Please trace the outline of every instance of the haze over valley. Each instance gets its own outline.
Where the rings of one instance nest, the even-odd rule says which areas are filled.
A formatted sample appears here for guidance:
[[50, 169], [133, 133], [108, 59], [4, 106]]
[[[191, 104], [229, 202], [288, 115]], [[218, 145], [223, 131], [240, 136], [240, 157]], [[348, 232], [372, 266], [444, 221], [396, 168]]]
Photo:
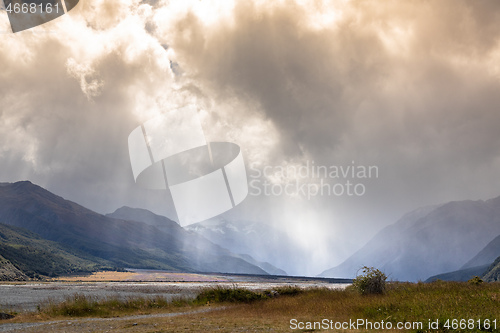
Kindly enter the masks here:
[[[87, 273], [98, 270], [153, 269], [176, 272], [203, 272], [263, 275], [300, 275], [300, 265], [310, 259], [280, 230], [268, 227], [263, 223], [215, 219], [182, 227], [172, 220], [143, 209], [124, 207], [104, 216], [58, 196], [30, 182], [0, 183], [0, 279], [5, 280], [25, 280]], [[441, 279], [466, 280], [475, 275], [486, 276], [491, 280], [499, 279], [500, 235], [500, 197], [485, 201], [462, 201], [421, 208], [407, 214], [395, 223], [383, 229], [363, 247], [338, 266], [323, 271], [319, 276], [334, 278], [354, 278], [363, 266], [372, 266], [381, 269], [393, 280], [406, 281], [423, 281], [440, 274], [456, 271], [462, 272], [451, 276], [441, 275]]]

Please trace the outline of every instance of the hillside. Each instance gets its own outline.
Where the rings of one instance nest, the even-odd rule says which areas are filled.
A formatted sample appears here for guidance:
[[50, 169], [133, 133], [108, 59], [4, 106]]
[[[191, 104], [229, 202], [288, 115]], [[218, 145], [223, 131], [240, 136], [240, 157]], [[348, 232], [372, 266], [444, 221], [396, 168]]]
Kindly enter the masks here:
[[425, 282], [430, 282], [438, 280], [449, 281], [467, 281], [475, 276], [479, 276], [479, 277], [483, 276], [490, 266], [489, 264], [480, 266], [462, 269], [456, 271], [445, 273], [440, 274], [429, 277]]
[[0, 255], [0, 281], [24, 281], [29, 279], [29, 277], [27, 276], [9, 261]]
[[497, 259], [500, 255], [500, 234], [490, 242], [478, 253], [470, 260], [466, 263], [464, 265], [462, 268], [468, 268], [481, 265], [489, 265]]
[[500, 281], [500, 255], [490, 266], [486, 271], [483, 276], [484, 281], [491, 282]]
[[86, 272], [91, 272], [100, 269], [110, 269], [114, 268], [110, 262], [105, 260], [87, 255], [52, 241], [46, 240], [34, 233], [24, 229], [6, 225], [0, 223], [0, 253], [4, 259], [29, 278], [37, 278], [41, 276], [55, 276]]
[[88, 257], [106, 261], [117, 267], [165, 269], [175, 271], [190, 271], [266, 274], [263, 270], [229, 253], [217, 255], [217, 251], [201, 251], [193, 244], [189, 244], [175, 233], [169, 233], [144, 223], [112, 218], [96, 213], [73, 202], [64, 199], [36, 185], [26, 182], [0, 184], [0, 221], [5, 224], [26, 229], [37, 234], [43, 239], [52, 241]]
[[486, 201], [468, 201], [452, 202], [438, 206], [429, 207], [417, 210], [406, 215], [394, 224], [383, 229], [362, 248], [341, 264], [322, 273], [321, 276], [354, 277], [361, 266], [374, 266], [386, 272], [390, 279], [414, 281], [425, 280], [429, 277], [446, 272], [452, 272], [460, 269], [486, 246], [496, 236], [500, 234], [500, 197]]

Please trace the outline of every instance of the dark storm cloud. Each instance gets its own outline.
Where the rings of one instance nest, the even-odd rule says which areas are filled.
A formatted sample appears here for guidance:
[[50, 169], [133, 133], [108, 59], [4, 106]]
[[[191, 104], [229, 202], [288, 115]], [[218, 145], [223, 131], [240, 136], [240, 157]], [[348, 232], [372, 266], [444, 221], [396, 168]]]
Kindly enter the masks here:
[[[264, 119], [270, 119], [278, 131], [284, 158], [306, 157], [326, 161], [370, 160], [381, 165], [383, 170], [389, 170], [400, 186], [418, 192], [420, 185], [433, 186], [426, 178], [440, 186], [450, 186], [451, 179], [477, 178], [477, 168], [492, 166], [500, 153], [496, 126], [500, 125], [499, 101], [499, 69], [493, 67], [498, 58], [500, 28], [497, 24], [500, 6], [498, 2], [488, 1], [477, 4], [464, 1], [425, 2], [396, 2], [352, 1], [342, 8], [343, 15], [333, 23], [319, 29], [312, 27], [307, 8], [291, 4], [257, 6], [239, 2], [234, 11], [233, 24], [223, 22], [209, 33], [195, 16], [187, 15], [177, 23], [178, 33], [172, 43], [180, 62], [196, 79], [205, 81], [218, 93], [259, 102]], [[480, 195], [481, 191], [465, 181], [473, 195]], [[419, 179], [403, 181], [412, 174], [420, 174]], [[467, 196], [469, 191], [462, 191], [461, 196]]]
[[[220, 116], [245, 127], [240, 118], [270, 121], [271, 130], [258, 137], [245, 137], [241, 143], [251, 154], [268, 135], [274, 134], [272, 152], [259, 161], [247, 160], [265, 165], [304, 164], [307, 159], [322, 165], [347, 165], [352, 162], [379, 166], [380, 178], [368, 181], [367, 194], [361, 198], [316, 198], [315, 202], [299, 204], [292, 199], [281, 205], [268, 199], [255, 203], [263, 210], [268, 202], [281, 226], [295, 230], [305, 222], [317, 231], [308, 241], [312, 248], [326, 247], [332, 238], [323, 235], [334, 235], [360, 244], [382, 226], [393, 222], [404, 213], [419, 206], [463, 199], [485, 199], [499, 195], [500, 147], [499, 125], [500, 57], [500, 4], [494, 0], [475, 3], [466, 1], [414, 2], [339, 1], [326, 8], [291, 3], [255, 4], [240, 2], [236, 4], [231, 20], [221, 20], [208, 29], [199, 18], [191, 14], [180, 17], [168, 42], [175, 51], [177, 60], [188, 76], [220, 105], [236, 99], [251, 106], [244, 111], [230, 112]], [[313, 218], [302, 212], [308, 209], [320, 212]], [[334, 19], [321, 22], [325, 9]], [[339, 249], [324, 252], [340, 253]]]
[[[267, 10], [254, 7], [250, 4], [239, 4], [235, 10], [235, 26], [222, 26], [208, 38], [204, 38], [203, 27], [196, 23], [196, 17], [188, 16], [178, 24], [178, 29], [192, 37], [186, 40], [183, 33], [179, 34], [174, 46], [189, 68], [196, 67], [197, 75], [217, 85], [216, 91], [233, 93], [244, 99], [248, 98], [259, 102], [265, 114], [278, 128], [285, 144], [284, 149], [291, 154], [300, 154], [300, 145], [306, 144], [312, 150], [324, 141], [330, 147], [336, 144], [349, 123], [350, 114], [360, 102], [350, 98], [349, 86], [345, 83], [355, 84], [362, 89], [367, 89], [375, 72], [383, 71], [383, 67], [377, 66], [381, 45], [369, 32], [343, 29], [337, 32], [331, 30], [313, 31], [303, 26], [306, 22], [299, 9], [292, 5]], [[360, 43], [350, 43], [353, 39]]]

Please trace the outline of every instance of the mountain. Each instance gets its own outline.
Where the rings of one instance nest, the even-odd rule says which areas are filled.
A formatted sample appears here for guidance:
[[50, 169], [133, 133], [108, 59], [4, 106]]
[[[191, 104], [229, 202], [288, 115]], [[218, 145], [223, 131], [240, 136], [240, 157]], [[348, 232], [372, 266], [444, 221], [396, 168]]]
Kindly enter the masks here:
[[[500, 255], [500, 234], [490, 242], [478, 253], [471, 259], [464, 264], [461, 269], [453, 272], [445, 273], [430, 277], [426, 282], [438, 279], [456, 281], [467, 281], [474, 276], [485, 276], [494, 268], [492, 264]], [[500, 270], [499, 266], [498, 270]]]
[[105, 216], [119, 219], [142, 222], [155, 227], [162, 231], [175, 236], [176, 239], [183, 239], [184, 243], [196, 248], [198, 252], [208, 252], [214, 255], [230, 256], [241, 259], [251, 264], [260, 268], [267, 273], [274, 275], [286, 275], [286, 272], [277, 268], [270, 264], [265, 262], [260, 262], [256, 260], [249, 255], [234, 254], [224, 248], [224, 246], [217, 245], [197, 233], [188, 231], [179, 226], [177, 223], [163, 216], [157, 215], [147, 210], [127, 207], [121, 207], [114, 212]]
[[99, 214], [58, 196], [28, 181], [13, 183], [0, 183], [0, 221], [4, 224], [26, 229], [38, 235], [43, 239], [55, 242], [90, 259], [97, 258], [118, 267], [163, 269], [172, 271], [245, 273], [252, 274], [267, 274], [263, 270], [227, 252], [216, 256], [217, 251], [199, 251], [196, 245], [187, 243], [177, 235], [185, 231], [179, 226], [176, 227], [178, 232], [167, 232], [150, 225], [140, 222], [112, 218]]
[[185, 233], [183, 228], [179, 226], [179, 224], [174, 221], [167, 218], [167, 217], [155, 214], [149, 210], [124, 206], [118, 209], [114, 212], [106, 215], [108, 217], [118, 219], [140, 222], [148, 224], [168, 233], [179, 235], [184, 235]]
[[429, 277], [425, 282], [432, 282], [436, 280], [451, 281], [467, 281], [475, 276], [479, 276], [479, 277], [483, 276], [490, 266], [490, 264], [485, 265], [474, 267], [461, 269], [456, 271], [440, 274]]
[[483, 280], [487, 282], [491, 282], [500, 281], [500, 255], [490, 266], [483, 275]]
[[[460, 270], [452, 272], [432, 276], [425, 281], [430, 282], [437, 279], [455, 281], [467, 281], [474, 276], [488, 276], [484, 280], [496, 281], [495, 278], [500, 279], [500, 265], [496, 269], [494, 263], [500, 256], [500, 236], [498, 236], [490, 242], [477, 254], [463, 265]], [[491, 271], [499, 271], [496, 273], [491, 273]]]
[[462, 268], [468, 268], [481, 265], [491, 265], [500, 255], [500, 235], [499, 235], [486, 245], [481, 251], [465, 264]]
[[429, 277], [446, 272], [452, 272], [460, 269], [486, 246], [495, 236], [500, 234], [500, 197], [486, 201], [468, 201], [450, 202], [446, 204], [418, 209], [402, 217], [398, 222], [383, 229], [376, 235], [362, 248], [341, 264], [323, 272], [320, 276], [353, 277], [362, 266], [374, 266], [384, 271], [391, 279], [412, 281], [425, 280]]
[[276, 275], [283, 276], [287, 275], [286, 271], [282, 270], [267, 262], [263, 262], [255, 260], [253, 257], [247, 254], [236, 254], [237, 257], [242, 259], [254, 265], [259, 267], [265, 271], [272, 275]]
[[209, 220], [189, 225], [184, 227], [187, 230], [198, 234], [216, 244], [228, 249], [234, 253], [249, 255], [262, 263], [260, 267], [266, 270], [263, 265], [270, 265], [281, 268], [271, 273], [277, 275], [285, 275], [297, 267], [297, 262], [300, 262], [304, 255], [284, 232], [266, 224], [249, 221], [230, 221], [220, 218], [214, 218]]

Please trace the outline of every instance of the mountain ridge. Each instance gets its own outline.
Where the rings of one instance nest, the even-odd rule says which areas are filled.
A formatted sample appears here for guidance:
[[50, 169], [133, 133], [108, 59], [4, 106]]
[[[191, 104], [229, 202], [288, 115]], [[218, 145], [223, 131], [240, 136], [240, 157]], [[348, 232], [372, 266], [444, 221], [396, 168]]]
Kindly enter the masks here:
[[263, 268], [267, 264], [277, 268], [272, 274], [279, 275], [287, 275], [290, 273], [289, 268], [297, 262], [289, 262], [287, 258], [301, 258], [302, 253], [300, 251], [284, 232], [280, 230], [259, 222], [239, 220], [229, 221], [222, 218], [214, 218], [204, 221], [189, 225], [184, 227], [188, 231], [196, 233], [216, 244], [228, 249], [232, 252], [242, 255], [249, 255], [263, 265]]
[[392, 279], [414, 281], [425, 280], [429, 277], [446, 272], [452, 272], [458, 270], [468, 261], [484, 248], [495, 236], [500, 234], [500, 197], [485, 201], [477, 200], [454, 201], [439, 205], [419, 209], [406, 214], [395, 223], [388, 226], [375, 235], [368, 243], [341, 264], [323, 272], [319, 276], [354, 277], [358, 269], [363, 266], [374, 266], [386, 272]]
[[[104, 216], [54, 194], [28, 181], [12, 183], [1, 183], [0, 188], [0, 221], [7, 225], [23, 228], [35, 233], [44, 239], [56, 242], [86, 255], [103, 259], [118, 267], [163, 269], [173, 271], [200, 272], [214, 272], [267, 274], [265, 271], [228, 252], [220, 255], [216, 255], [201, 251], [184, 244], [182, 239], [141, 222], [116, 219]], [[181, 227], [177, 226], [179, 232], [185, 232]]]
[[462, 267], [462, 269], [466, 269], [471, 267], [483, 265], [487, 265], [493, 263], [500, 255], [500, 234], [490, 242], [480, 251], [471, 259], [465, 263]]
[[186, 238], [186, 235], [180, 235], [184, 232], [189, 233], [189, 245], [195, 247], [200, 251], [205, 251], [209, 249], [220, 255], [232, 255], [260, 268], [268, 274], [279, 275], [287, 275], [286, 272], [276, 267], [269, 263], [256, 260], [251, 255], [235, 253], [222, 246], [209, 240], [197, 233], [181, 227], [175, 222], [163, 216], [155, 214], [151, 211], [139, 208], [133, 208], [124, 206], [111, 213], [105, 215], [114, 218], [127, 219], [145, 223], [149, 225], [157, 227], [160, 230], [168, 230], [172, 233], [172, 229], [177, 231], [177, 238]]

